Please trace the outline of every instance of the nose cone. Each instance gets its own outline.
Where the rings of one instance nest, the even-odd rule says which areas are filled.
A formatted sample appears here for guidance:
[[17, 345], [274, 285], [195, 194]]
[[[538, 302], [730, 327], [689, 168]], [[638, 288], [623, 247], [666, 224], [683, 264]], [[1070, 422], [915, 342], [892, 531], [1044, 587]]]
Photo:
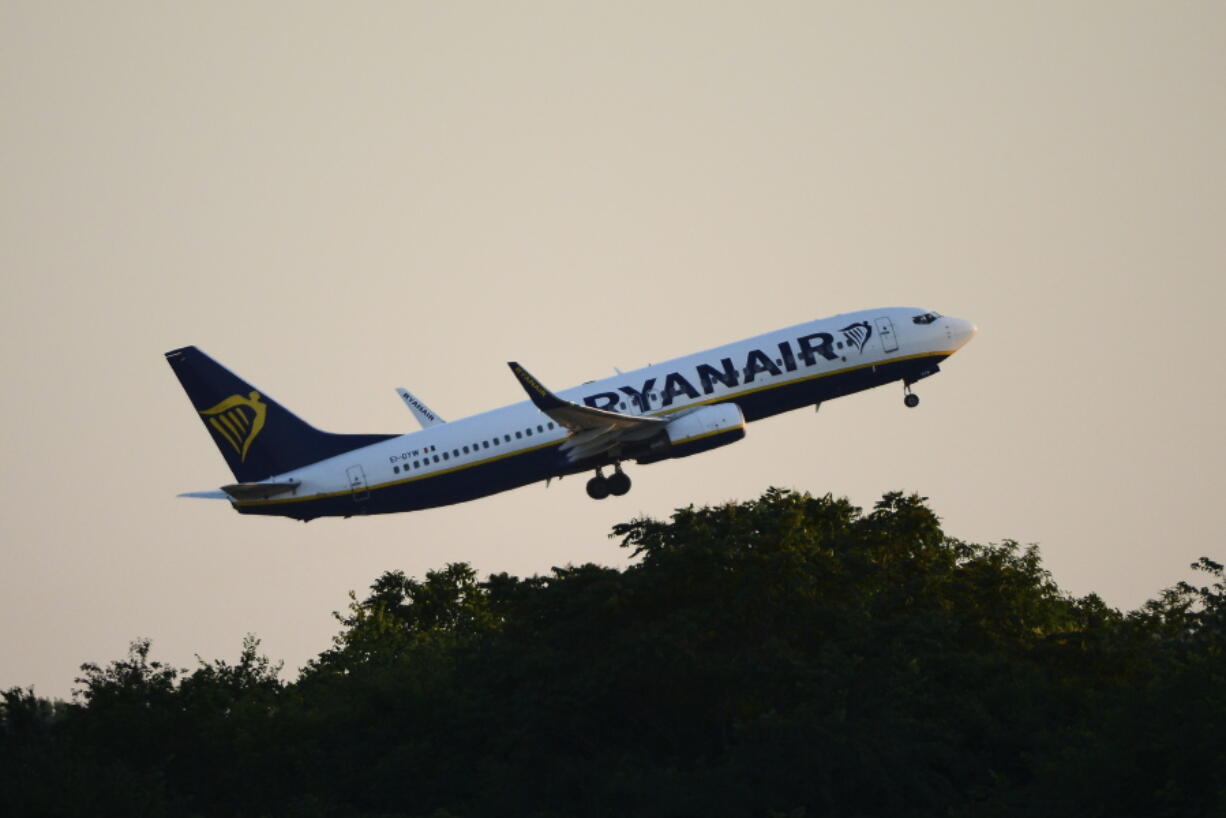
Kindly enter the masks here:
[[948, 319], [948, 328], [951, 340], [953, 341], [956, 348], [960, 348], [970, 341], [977, 334], [978, 328], [972, 321], [965, 319], [952, 317]]

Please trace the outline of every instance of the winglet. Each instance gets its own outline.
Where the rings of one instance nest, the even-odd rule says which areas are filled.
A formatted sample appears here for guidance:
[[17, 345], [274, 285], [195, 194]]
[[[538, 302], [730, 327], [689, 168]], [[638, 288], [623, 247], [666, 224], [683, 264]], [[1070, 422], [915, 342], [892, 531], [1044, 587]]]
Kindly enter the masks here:
[[546, 388], [524, 368], [516, 362], [507, 362], [509, 366], [532, 401], [538, 408], [545, 412], [562, 408], [569, 405]]
[[419, 399], [403, 388], [397, 388], [397, 393], [419, 422], [423, 429], [446, 421], [432, 411]]

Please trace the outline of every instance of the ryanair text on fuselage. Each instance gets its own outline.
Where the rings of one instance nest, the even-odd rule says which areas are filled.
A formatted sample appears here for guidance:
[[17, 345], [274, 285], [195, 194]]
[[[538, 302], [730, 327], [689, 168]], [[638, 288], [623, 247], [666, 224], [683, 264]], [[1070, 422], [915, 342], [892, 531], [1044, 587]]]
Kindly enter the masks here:
[[[692, 369], [689, 379], [680, 372], [667, 372], [657, 393], [657, 377], [648, 378], [640, 388], [621, 386], [617, 388], [641, 411], [651, 411], [656, 394], [660, 409], [672, 406], [675, 399], [682, 396], [692, 399], [715, 393], [715, 383], [728, 387], [754, 383], [759, 375], [779, 376], [783, 372], [795, 372], [799, 369], [798, 358], [804, 365], [813, 366], [818, 356], [828, 361], [838, 360], [841, 356], [835, 350], [835, 337], [825, 332], [816, 332], [795, 339], [795, 348], [792, 341], [780, 341], [776, 347], [777, 357], [773, 359], [763, 350], [755, 348], [748, 349], [739, 367], [730, 357], [719, 358], [718, 367], [702, 362]], [[582, 398], [585, 404], [598, 409], [612, 409], [622, 402], [622, 396], [615, 392], [602, 392]], [[862, 329], [870, 326], [866, 322], [843, 329], [844, 333], [854, 328]], [[869, 327], [864, 341], [872, 331]], [[696, 382], [702, 389], [694, 387]]]

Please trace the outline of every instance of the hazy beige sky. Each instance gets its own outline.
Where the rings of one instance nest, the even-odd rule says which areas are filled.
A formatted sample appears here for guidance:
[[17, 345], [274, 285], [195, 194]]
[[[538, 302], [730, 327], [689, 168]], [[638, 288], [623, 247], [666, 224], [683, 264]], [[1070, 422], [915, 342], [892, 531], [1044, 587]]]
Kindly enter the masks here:
[[[1130, 608], [1183, 577], [1199, 555], [1226, 558], [1220, 533], [1226, 380], [1220, 352], [1226, 254], [1226, 5], [1218, 2], [742, 3], [0, 3], [0, 307], [4, 457], [0, 590], [0, 687], [33, 684], [41, 695], [67, 696], [79, 663], [120, 657], [133, 637], [151, 636], [156, 657], [184, 667], [201, 657], [234, 659], [248, 631], [292, 671], [327, 646], [348, 593], [394, 567], [418, 575], [451, 561], [524, 575], [568, 563], [627, 564], [607, 532], [615, 522], [680, 506], [754, 497], [771, 484], [847, 496], [865, 507], [893, 488], [927, 494], [950, 534], [974, 541], [1036, 541], [1061, 587]], [[753, 425], [745, 442], [698, 458], [634, 469], [630, 495], [594, 504], [577, 478], [418, 514], [310, 523], [240, 517], [224, 503], [176, 499], [178, 492], [219, 487], [231, 478], [161, 354], [194, 342], [313, 423], [336, 432], [410, 431], [416, 425], [392, 389], [404, 384], [449, 419], [522, 399], [504, 361], [517, 359], [555, 388], [833, 313], [881, 305], [917, 305], [976, 320], [981, 335], [918, 389], [924, 404], [908, 411], [892, 386]]]

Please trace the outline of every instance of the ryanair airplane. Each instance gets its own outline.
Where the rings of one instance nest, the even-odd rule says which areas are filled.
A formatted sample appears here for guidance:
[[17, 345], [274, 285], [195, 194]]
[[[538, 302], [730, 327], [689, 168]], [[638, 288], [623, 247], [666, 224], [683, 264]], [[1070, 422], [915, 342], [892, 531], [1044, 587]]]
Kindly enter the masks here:
[[407, 434], [336, 434], [319, 431], [191, 345], [166, 353], [166, 358], [238, 481], [213, 492], [195, 492], [180, 496], [226, 498], [239, 513], [285, 516], [305, 521], [320, 517], [401, 512], [459, 503], [544, 480], [591, 471], [586, 491], [594, 500], [627, 493], [632, 485], [623, 463], [647, 464], [697, 454], [742, 440], [748, 422], [897, 381], [902, 383], [906, 407], [919, 405], [911, 385], [938, 372], [938, 365], [968, 342], [978, 331], [973, 322], [915, 308], [884, 308], [814, 321], [554, 393], [516, 362], [508, 364], [530, 400], [447, 423], [407, 390], [396, 390], [423, 429]]

